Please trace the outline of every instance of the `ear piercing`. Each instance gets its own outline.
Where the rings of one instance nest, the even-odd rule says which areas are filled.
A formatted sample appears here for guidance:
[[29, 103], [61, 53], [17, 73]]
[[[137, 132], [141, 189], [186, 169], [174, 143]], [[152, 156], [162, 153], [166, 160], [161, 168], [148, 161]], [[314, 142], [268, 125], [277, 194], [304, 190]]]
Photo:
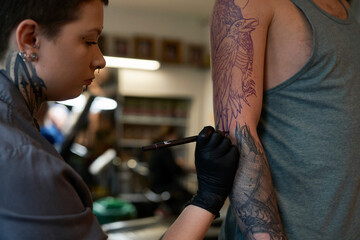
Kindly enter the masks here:
[[20, 50], [19, 55], [22, 59], [25, 63], [26, 61], [26, 57], [27, 55], [25, 51], [21, 51]]
[[38, 59], [38, 55], [35, 53], [31, 53], [29, 56], [25, 51], [21, 51], [20, 50], [19, 55], [22, 59], [24, 62], [29, 61], [29, 62], [36, 61]]
[[31, 61], [36, 61], [38, 59], [38, 55], [35, 53], [31, 53], [30, 56]]
[[[27, 54], [25, 50], [23, 50], [19, 52], [19, 56], [21, 57], [24, 62], [29, 61], [31, 62], [34, 61], [38, 60], [38, 56], [37, 53], [32, 53], [29, 55]], [[39, 49], [40, 46], [38, 44], [34, 44], [34, 46], [33, 46], [35, 49]]]

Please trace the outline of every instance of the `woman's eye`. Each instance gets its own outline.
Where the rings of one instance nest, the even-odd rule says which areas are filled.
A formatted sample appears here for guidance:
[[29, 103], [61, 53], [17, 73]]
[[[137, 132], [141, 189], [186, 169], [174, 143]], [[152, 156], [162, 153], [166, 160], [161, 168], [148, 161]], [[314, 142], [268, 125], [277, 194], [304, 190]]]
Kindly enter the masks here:
[[96, 45], [97, 43], [98, 42], [90, 41], [86, 41], [86, 44], [90, 46], [92, 45]]

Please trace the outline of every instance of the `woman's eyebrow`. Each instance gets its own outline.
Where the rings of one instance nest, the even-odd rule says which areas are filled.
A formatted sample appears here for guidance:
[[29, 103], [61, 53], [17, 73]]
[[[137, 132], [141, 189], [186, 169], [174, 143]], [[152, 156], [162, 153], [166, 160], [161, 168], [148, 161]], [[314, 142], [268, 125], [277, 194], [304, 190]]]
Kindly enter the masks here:
[[91, 29], [90, 29], [86, 32], [95, 32], [99, 35], [101, 35], [103, 27], [101, 28], [96, 28], [98, 27]]

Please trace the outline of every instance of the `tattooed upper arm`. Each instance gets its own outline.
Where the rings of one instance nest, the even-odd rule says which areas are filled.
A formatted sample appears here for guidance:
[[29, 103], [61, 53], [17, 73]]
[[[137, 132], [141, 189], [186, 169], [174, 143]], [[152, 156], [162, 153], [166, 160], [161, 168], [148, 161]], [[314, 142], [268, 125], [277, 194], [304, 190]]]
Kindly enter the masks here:
[[219, 129], [229, 131], [232, 141], [237, 144], [241, 156], [230, 199], [239, 226], [246, 239], [286, 239], [278, 211], [275, 193], [271, 178], [270, 169], [264, 151], [257, 135], [256, 129], [260, 116], [262, 104], [264, 65], [267, 34], [272, 17], [271, 7], [267, 6], [271, 0], [216, 0], [212, 17], [211, 28], [212, 76], [213, 81], [215, 125]]
[[252, 129], [255, 129], [260, 114], [262, 98], [263, 75], [267, 27], [269, 24], [269, 17], [264, 17], [263, 12], [256, 9], [260, 8], [255, 4], [262, 1], [260, 0], [219, 0], [215, 4], [212, 17], [211, 30], [212, 73], [214, 93], [214, 107], [216, 127], [223, 130], [228, 130], [235, 129], [235, 121], [249, 122]]

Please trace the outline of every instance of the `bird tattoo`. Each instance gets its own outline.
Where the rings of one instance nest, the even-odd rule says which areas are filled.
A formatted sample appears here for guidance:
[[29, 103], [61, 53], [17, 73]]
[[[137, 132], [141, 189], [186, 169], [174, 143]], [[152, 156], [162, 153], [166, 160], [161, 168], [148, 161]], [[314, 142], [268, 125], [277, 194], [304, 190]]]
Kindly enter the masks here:
[[[249, 105], [248, 98], [254, 94], [256, 97], [255, 83], [252, 78], [253, 64], [253, 57], [254, 53], [251, 33], [259, 23], [257, 19], [253, 18], [243, 18], [240, 8], [235, 5], [232, 1], [223, 1], [219, 2], [226, 7], [231, 5], [233, 10], [228, 15], [214, 13], [212, 32], [211, 36], [213, 52], [212, 58], [214, 87], [215, 91], [214, 98], [217, 103], [215, 110], [215, 114], [220, 117], [216, 125], [226, 131], [229, 130], [232, 120], [240, 114], [243, 107], [243, 103]], [[240, 77], [233, 79], [233, 71], [238, 71]], [[236, 82], [242, 89], [237, 89], [232, 86]], [[215, 17], [220, 15], [222, 17]]]

